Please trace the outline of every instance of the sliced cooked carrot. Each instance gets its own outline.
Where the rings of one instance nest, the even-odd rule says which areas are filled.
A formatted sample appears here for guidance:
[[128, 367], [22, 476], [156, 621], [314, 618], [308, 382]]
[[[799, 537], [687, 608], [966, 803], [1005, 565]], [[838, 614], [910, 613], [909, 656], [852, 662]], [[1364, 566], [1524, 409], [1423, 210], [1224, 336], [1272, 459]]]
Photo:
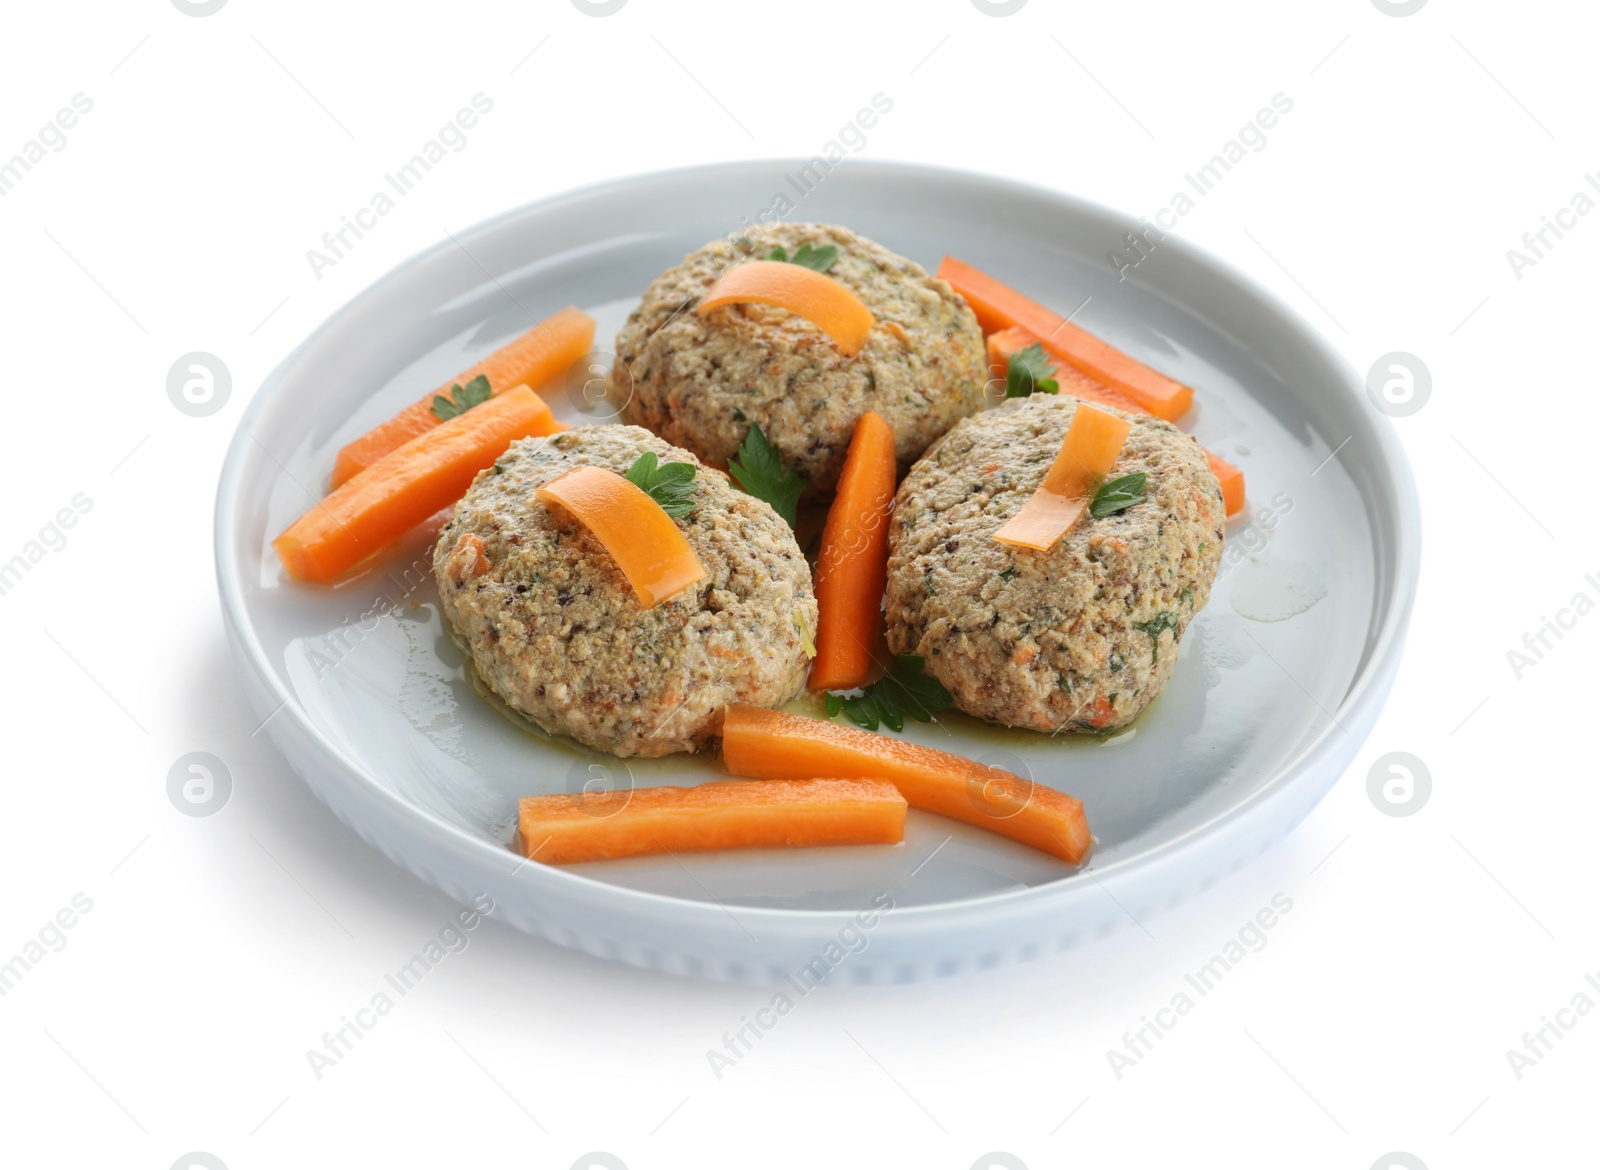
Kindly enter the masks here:
[[942, 261], [936, 275], [949, 283], [969, 303], [986, 333], [1022, 325], [1040, 337], [1047, 352], [1140, 403], [1150, 412], [1173, 422], [1192, 405], [1192, 389], [1156, 371], [984, 273], [948, 255]]
[[907, 802], [891, 782], [869, 779], [800, 779], [788, 781], [712, 781], [693, 788], [667, 786], [599, 794], [561, 794], [521, 798], [519, 802], [519, 828], [526, 857], [549, 864], [564, 864], [650, 854], [723, 849], [895, 843], [902, 841]]
[[858, 418], [823, 533], [814, 581], [820, 619], [809, 686], [815, 689], [849, 689], [864, 685], [869, 679], [887, 575], [887, 521], [894, 500], [896, 473], [895, 438], [892, 426], [874, 411]]
[[430, 430], [389, 453], [316, 504], [272, 543], [287, 571], [294, 578], [321, 583], [333, 581], [460, 498], [478, 472], [490, 466], [514, 440], [542, 433], [550, 410], [529, 388], [518, 387]]
[[[1127, 396], [1094, 377], [1063, 362], [1056, 361], [1057, 368], [1052, 377], [1057, 381], [1060, 393], [1139, 415], [1150, 415], [1149, 411]], [[1030, 330], [1020, 327], [1012, 327], [988, 335], [987, 344], [991, 373], [1004, 382], [1012, 355], [1033, 345], [1042, 343], [1040, 338]]]
[[[466, 370], [434, 393], [448, 398], [454, 385], [465, 385], [480, 375], [487, 377], [492, 394], [499, 394], [522, 384], [535, 389], [563, 373], [591, 349], [595, 328], [594, 319], [570, 306], [534, 326], [529, 331]], [[331, 482], [335, 488], [393, 450], [442, 422], [433, 412], [434, 394], [429, 395], [339, 450]], [[550, 432], [567, 429], [550, 417]]]
[[[1060, 391], [1099, 405], [1113, 407], [1135, 415], [1151, 415], [1142, 406], [1088, 375], [1069, 366], [1061, 366], [1053, 376], [1060, 385]], [[989, 335], [987, 342], [991, 370], [997, 378], [1004, 379], [1010, 355], [1039, 342], [1037, 335], [1022, 327], [1011, 327]], [[1242, 510], [1245, 502], [1244, 472], [1207, 450], [1206, 454], [1210, 467], [1222, 485], [1226, 513], [1230, 516]]]
[[1222, 489], [1226, 514], [1231, 516], [1243, 510], [1245, 503], [1245, 479], [1242, 471], [1218, 456], [1207, 451], [1208, 462]]
[[571, 513], [601, 542], [629, 581], [642, 605], [647, 609], [704, 580], [707, 572], [676, 523], [648, 493], [617, 473], [597, 467], [581, 467], [565, 473], [536, 491], [537, 498], [547, 504], [557, 504]]
[[1080, 800], [994, 767], [980, 764], [953, 754], [828, 721], [741, 704], [730, 704], [723, 718], [723, 757], [725, 766], [736, 775], [778, 780], [808, 777], [818, 773], [890, 780], [912, 806], [949, 816], [1022, 842], [1074, 864], [1081, 862], [1093, 844]]
[[845, 284], [800, 264], [755, 259], [726, 270], [700, 301], [696, 311], [701, 314], [734, 303], [756, 303], [782, 308], [807, 319], [827, 333], [846, 356], [853, 356], [861, 348], [876, 320], [870, 310]]
[[[458, 538], [454, 550], [458, 555], [470, 552], [473, 558], [467, 568], [472, 576], [480, 576], [488, 572], [493, 567], [486, 554], [486, 546], [480, 537], [471, 533], [464, 533]], [[462, 557], [460, 563], [465, 563]]]
[[1126, 440], [1130, 423], [1084, 402], [1078, 402], [1058, 453], [1042, 482], [1019, 511], [996, 531], [993, 538], [1003, 543], [1047, 551], [1076, 522], [1110, 472]]

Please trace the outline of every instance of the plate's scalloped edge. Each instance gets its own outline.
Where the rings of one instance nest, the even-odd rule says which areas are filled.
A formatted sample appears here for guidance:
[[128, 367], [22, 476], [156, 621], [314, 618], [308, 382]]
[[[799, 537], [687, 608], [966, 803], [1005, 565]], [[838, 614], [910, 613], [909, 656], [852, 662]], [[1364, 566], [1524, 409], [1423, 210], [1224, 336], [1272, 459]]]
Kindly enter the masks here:
[[[833, 940], [844, 916], [765, 910], [748, 912], [766, 921], [786, 917], [799, 921], [784, 947], [794, 956], [788, 963], [717, 953], [703, 944], [705, 931], [724, 931], [723, 950], [735, 945], [720, 905], [665, 899], [700, 922], [662, 930], [652, 945], [627, 936], [626, 932], [600, 929], [585, 911], [553, 904], [536, 909], [549, 890], [526, 892], [542, 878], [567, 877], [562, 871], [520, 862], [515, 854], [506, 853], [507, 873], [491, 890], [464, 880], [450, 866], [453, 856], [422, 832], [423, 823], [391, 826], [391, 836], [376, 830], [377, 822], [354, 815], [353, 803], [363, 795], [353, 779], [317, 756], [316, 746], [293, 722], [274, 719], [267, 724], [269, 737], [324, 805], [357, 837], [401, 868], [467, 907], [486, 892], [495, 900], [489, 916], [537, 938], [599, 958], [662, 973], [721, 982], [775, 986], [798, 974], [809, 957]], [[971, 931], [953, 931], [946, 947], [930, 947], [920, 937], [896, 938], [895, 916], [922, 917], [939, 906], [889, 913], [866, 948], [835, 969], [841, 983], [858, 986], [911, 982], [973, 974], [1060, 953], [1132, 929], [1136, 929], [1216, 886], [1285, 838], [1313, 810], [1342, 772], [1342, 767], [1321, 784], [1284, 789], [1284, 799], [1229, 851], [1195, 849], [1204, 866], [1185, 865], [1189, 876], [1182, 883], [1146, 883], [1166, 890], [1164, 899], [1150, 889], [1132, 894], [1119, 883], [1119, 897], [1101, 896], [1098, 907], [1080, 895], [1077, 913], [1060, 915], [1074, 924], [1071, 930], [1050, 929], [1046, 915], [1030, 915], [1036, 929], [1000, 931], [976, 948], [958, 945], [975, 941]], [[254, 677], [248, 693], [252, 706], [263, 719], [275, 709], [270, 693]], [[1352, 758], [1366, 731], [1348, 747]], [[623, 895], [637, 893], [602, 885]], [[472, 846], [490, 846], [469, 838]]]

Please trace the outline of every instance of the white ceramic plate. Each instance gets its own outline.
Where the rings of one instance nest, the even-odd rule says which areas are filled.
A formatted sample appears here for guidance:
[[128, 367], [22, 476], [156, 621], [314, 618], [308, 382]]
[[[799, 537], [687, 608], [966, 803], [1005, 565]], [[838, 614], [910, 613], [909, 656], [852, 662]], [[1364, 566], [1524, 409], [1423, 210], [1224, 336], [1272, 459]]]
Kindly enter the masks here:
[[[1121, 282], [1105, 257], [1134, 223], [1063, 195], [974, 174], [851, 159], [803, 198], [787, 181], [794, 162], [737, 163], [648, 175], [574, 192], [506, 214], [405, 263], [341, 310], [273, 371], [247, 410], [222, 472], [216, 530], [220, 590], [244, 680], [273, 740], [314, 791], [359, 835], [403, 867], [465, 902], [488, 893], [500, 918], [553, 941], [633, 964], [726, 979], [774, 982], [810, 967], [843, 982], [906, 980], [988, 966], [1070, 946], [1180, 902], [1276, 841], [1305, 816], [1351, 761], [1376, 718], [1397, 666], [1418, 570], [1419, 532], [1414, 489], [1396, 441], [1338, 355], [1282, 304], [1219, 262], [1170, 237]], [[323, 490], [337, 448], [541, 318], [572, 302], [598, 317], [603, 349], [648, 282], [690, 250], [759, 218], [781, 192], [799, 204], [787, 218], [842, 223], [933, 269], [946, 251], [999, 275], [1132, 353], [1197, 389], [1189, 430], [1248, 473], [1249, 512], [1231, 524], [1223, 571], [1209, 605], [1191, 627], [1168, 691], [1132, 728], [1106, 740], [999, 731], [953, 715], [906, 735], [1010, 768], [1082, 798], [1099, 845], [1081, 873], [1012, 842], [913, 809], [903, 845], [645, 858], [556, 869], [523, 862], [510, 848], [519, 795], [575, 789], [599, 775], [614, 785], [694, 782], [719, 774], [715, 758], [620, 762], [519, 730], [476, 695], [441, 624], [424, 545], [418, 542], [385, 568], [332, 591], [287, 583], [268, 543]], [[579, 378], [551, 403], [568, 422], [594, 418]]]

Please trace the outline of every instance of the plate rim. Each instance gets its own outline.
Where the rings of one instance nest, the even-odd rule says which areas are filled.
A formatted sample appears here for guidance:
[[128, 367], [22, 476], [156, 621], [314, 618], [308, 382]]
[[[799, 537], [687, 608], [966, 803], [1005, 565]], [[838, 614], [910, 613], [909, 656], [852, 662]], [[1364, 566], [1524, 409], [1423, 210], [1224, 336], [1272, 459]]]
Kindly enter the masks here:
[[[574, 895], [616, 903], [616, 909], [678, 915], [686, 926], [712, 922], [725, 914], [723, 905], [623, 886], [558, 867], [521, 864], [516, 854], [444, 820], [387, 789], [323, 733], [286, 687], [280, 685], [250, 620], [236, 558], [241, 480], [252, 440], [251, 424], [267, 411], [287, 370], [344, 321], [366, 297], [457, 246], [518, 220], [546, 214], [568, 204], [646, 184], [701, 175], [766, 172], [805, 163], [803, 158], [772, 157], [704, 163], [630, 174], [560, 191], [493, 214], [407, 257], [351, 295], [276, 363], [262, 380], [239, 419], [219, 473], [213, 528], [215, 562], [225, 624], [238, 654], [280, 714], [288, 714], [299, 732], [350, 787], [382, 804], [389, 815], [404, 818], [438, 845], [473, 865], [503, 855], [520, 863], [509, 876], [534, 895]], [[1379, 461], [1394, 490], [1375, 492], [1374, 499], [1389, 504], [1387, 516], [1368, 512], [1375, 529], [1390, 528], [1396, 553], [1388, 582], [1393, 600], [1383, 609], [1372, 649], [1322, 730], [1254, 792], [1177, 837], [1096, 870], [1092, 853], [1088, 865], [1041, 884], [954, 900], [894, 908], [892, 919], [918, 931], [947, 918], [1003, 908], [1009, 912], [1072, 895], [1085, 884], [1069, 880], [1080, 875], [1121, 879], [1161, 866], [1203, 846], [1305, 780], [1324, 758], [1339, 754], [1333, 737], [1344, 718], [1367, 727], [1383, 706], [1402, 655], [1414, 605], [1421, 560], [1420, 502], [1409, 462], [1390, 418], [1368, 415]], [[1127, 213], [1071, 193], [974, 169], [905, 161], [851, 158], [851, 170], [928, 183], [957, 181], [1056, 206], [1068, 214], [1137, 224]], [[1171, 233], [1162, 247], [1216, 274], [1238, 291], [1254, 298], [1288, 322], [1357, 398], [1365, 398], [1365, 387], [1345, 357], [1291, 305], [1230, 262]], [[738, 905], [739, 915], [767, 927], [837, 923], [843, 911]], [[327, 803], [289, 752], [283, 752], [292, 769]], [[1342, 775], [1342, 767], [1311, 802], [1313, 806]], [[405, 865], [431, 884], [440, 882]]]

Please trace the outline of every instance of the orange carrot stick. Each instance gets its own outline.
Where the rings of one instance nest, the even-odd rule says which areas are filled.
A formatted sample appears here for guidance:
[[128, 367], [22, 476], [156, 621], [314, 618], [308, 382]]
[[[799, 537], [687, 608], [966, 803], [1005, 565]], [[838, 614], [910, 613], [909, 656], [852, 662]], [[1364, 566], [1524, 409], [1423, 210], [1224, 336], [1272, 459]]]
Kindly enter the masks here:
[[1110, 472], [1126, 440], [1130, 423], [1081, 401], [1076, 407], [1061, 447], [1043, 481], [1018, 512], [994, 533], [995, 541], [1042, 551], [1050, 548], [1076, 522]]
[[[1053, 375], [1060, 385], [1060, 391], [1098, 405], [1116, 408], [1132, 414], [1149, 416], [1149, 412], [1137, 403], [1086, 374], [1063, 364]], [[1037, 335], [1022, 327], [1012, 327], [992, 334], [986, 339], [992, 374], [1003, 380], [1012, 354], [1039, 342]], [[1222, 486], [1226, 513], [1231, 516], [1242, 510], [1245, 502], [1245, 476], [1241, 470], [1208, 451], [1206, 455], [1211, 468]]]
[[864, 685], [869, 679], [887, 575], [887, 521], [894, 500], [896, 473], [895, 438], [891, 425], [875, 412], [867, 412], [858, 419], [822, 536], [815, 581], [819, 623], [810, 686], [816, 689], [849, 689]]
[[832, 722], [741, 704], [731, 704], [723, 715], [723, 760], [730, 773], [766, 779], [793, 779], [825, 774], [890, 780], [912, 806], [952, 817], [1019, 841], [1076, 865], [1082, 861], [1093, 844], [1080, 800], [995, 767], [979, 764], [954, 754]]
[[1207, 460], [1222, 489], [1226, 514], [1231, 516], [1243, 510], [1245, 503], [1245, 477], [1242, 471], [1218, 456], [1207, 451]]
[[526, 387], [518, 387], [430, 430], [389, 453], [316, 504], [272, 543], [290, 577], [318, 583], [329, 583], [402, 537], [406, 532], [460, 498], [478, 472], [490, 466], [514, 440], [543, 433], [551, 412], [541, 399]]
[[[1095, 378], [1063, 362], [1057, 361], [1053, 377], [1058, 383], [1059, 391], [1080, 399], [1115, 408], [1137, 415], [1150, 415], [1148, 411], [1130, 398]], [[990, 334], [986, 342], [992, 375], [1004, 382], [1012, 355], [1042, 341], [1031, 331], [1020, 327], [1012, 327]]]
[[620, 475], [605, 469], [585, 466], [567, 472], [536, 491], [537, 498], [548, 505], [557, 504], [569, 511], [604, 545], [633, 588], [641, 605], [648, 609], [705, 579], [706, 571], [678, 525], [648, 493]]
[[846, 285], [824, 274], [798, 264], [755, 259], [726, 270], [700, 301], [696, 311], [701, 314], [734, 303], [757, 303], [782, 308], [807, 319], [827, 333], [846, 356], [853, 356], [861, 348], [876, 320], [870, 310]]
[[[535, 389], [563, 373], [591, 349], [595, 328], [594, 319], [570, 306], [534, 326], [529, 331], [466, 370], [436, 391], [342, 448], [336, 457], [331, 486], [337, 487], [396, 448], [439, 425], [442, 420], [432, 411], [435, 394], [450, 398], [452, 385], [464, 386], [480, 375], [487, 377], [492, 394], [499, 394], [522, 384]], [[551, 433], [567, 428], [550, 417]]]
[[696, 787], [667, 786], [593, 794], [560, 794], [522, 798], [519, 802], [519, 828], [526, 857], [549, 864], [565, 864], [648, 854], [746, 848], [898, 843], [902, 841], [907, 802], [892, 783], [870, 779], [801, 779], [788, 781], [712, 781]]
[[1173, 422], [1192, 404], [1192, 389], [1156, 371], [984, 273], [952, 257], [944, 256], [936, 276], [947, 281], [969, 303], [986, 333], [1021, 325], [1039, 336], [1047, 352], [1145, 406], [1149, 412]]

